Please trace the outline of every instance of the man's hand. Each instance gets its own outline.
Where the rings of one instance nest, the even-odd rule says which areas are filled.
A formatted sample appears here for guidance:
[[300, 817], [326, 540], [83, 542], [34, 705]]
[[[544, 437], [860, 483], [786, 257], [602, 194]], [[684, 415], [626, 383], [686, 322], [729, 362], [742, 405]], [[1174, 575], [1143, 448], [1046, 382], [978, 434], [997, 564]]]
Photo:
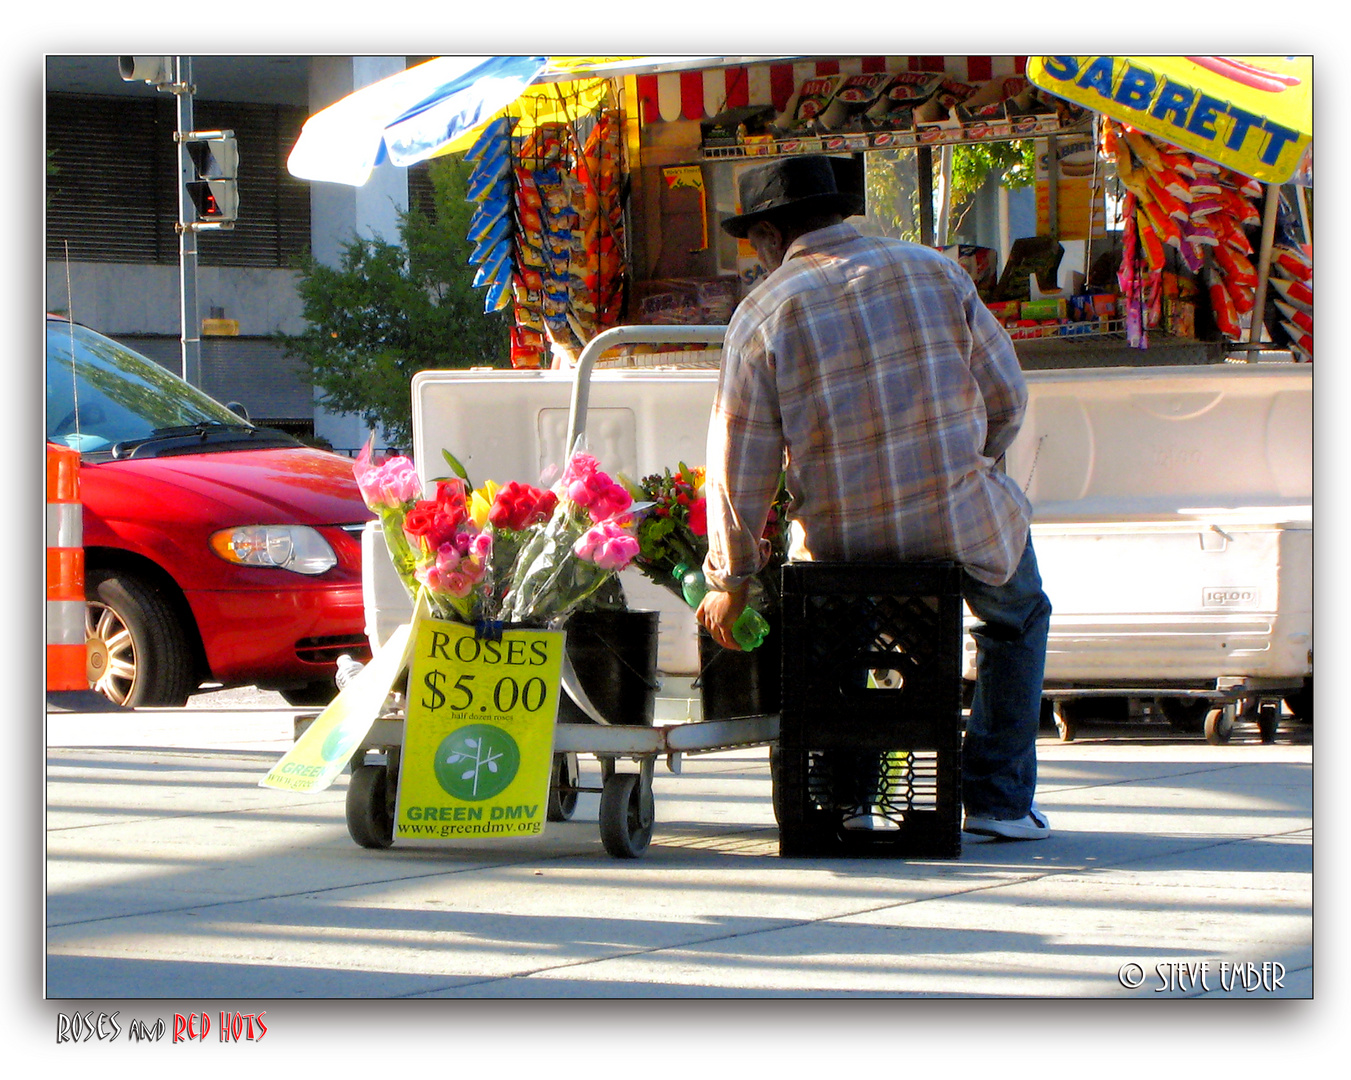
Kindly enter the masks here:
[[732, 634], [733, 627], [748, 603], [749, 588], [748, 584], [731, 591], [718, 591], [709, 589], [696, 612], [696, 617], [699, 622], [722, 647], [732, 650], [741, 651]]

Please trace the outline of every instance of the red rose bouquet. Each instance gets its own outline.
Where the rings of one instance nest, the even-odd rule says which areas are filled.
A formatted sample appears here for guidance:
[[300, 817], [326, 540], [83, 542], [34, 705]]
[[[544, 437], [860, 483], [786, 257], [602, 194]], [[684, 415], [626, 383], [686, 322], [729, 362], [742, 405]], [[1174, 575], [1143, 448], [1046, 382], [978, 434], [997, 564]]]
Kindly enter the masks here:
[[436, 482], [436, 499], [416, 501], [403, 519], [402, 532], [415, 553], [414, 579], [427, 589], [433, 610], [442, 617], [454, 618], [458, 621], [472, 622], [481, 617], [481, 584], [487, 576], [492, 552], [492, 536], [478, 529], [470, 518], [464, 482], [458, 478]]
[[[705, 469], [689, 467], [682, 462], [673, 474], [670, 469], [644, 478], [640, 485], [641, 496], [652, 504], [637, 527], [640, 549], [632, 564], [653, 582], [683, 596], [681, 585], [675, 574], [677, 566], [700, 569], [708, 552], [707, 531], [707, 507], [704, 491]], [[788, 495], [781, 482], [778, 494], [770, 510], [763, 536], [770, 546], [770, 560], [756, 576], [755, 586], [759, 602], [766, 608], [777, 607], [779, 594], [778, 569], [786, 559], [786, 532], [784, 526]]]
[[399, 457], [375, 466], [369, 442], [353, 466], [366, 504], [380, 516], [391, 558], [410, 595], [425, 591], [434, 617], [469, 623], [556, 621], [597, 593], [630, 563], [640, 548], [635, 532], [645, 506], [634, 505], [632, 492], [602, 471], [594, 457], [581, 451], [573, 454], [559, 482], [548, 490], [513, 481], [503, 486], [491, 481], [472, 492], [464, 476], [436, 481], [434, 498], [420, 498], [421, 486], [411, 460]]

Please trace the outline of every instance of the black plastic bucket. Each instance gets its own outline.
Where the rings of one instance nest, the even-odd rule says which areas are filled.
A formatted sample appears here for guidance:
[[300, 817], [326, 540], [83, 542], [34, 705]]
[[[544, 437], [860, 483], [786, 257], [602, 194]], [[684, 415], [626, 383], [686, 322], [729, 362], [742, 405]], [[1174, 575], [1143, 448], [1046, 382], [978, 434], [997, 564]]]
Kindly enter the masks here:
[[[658, 685], [657, 670], [659, 613], [644, 611], [580, 611], [570, 616], [566, 623], [566, 651], [583, 690], [597, 710], [612, 724], [652, 726]], [[558, 719], [560, 723], [593, 723], [565, 691], [561, 696]]]
[[699, 631], [699, 651], [700, 673], [697, 680], [704, 720], [718, 720], [779, 713], [781, 697], [781, 636], [777, 618], [770, 619], [770, 632], [760, 646], [749, 652], [724, 649], [704, 630]]

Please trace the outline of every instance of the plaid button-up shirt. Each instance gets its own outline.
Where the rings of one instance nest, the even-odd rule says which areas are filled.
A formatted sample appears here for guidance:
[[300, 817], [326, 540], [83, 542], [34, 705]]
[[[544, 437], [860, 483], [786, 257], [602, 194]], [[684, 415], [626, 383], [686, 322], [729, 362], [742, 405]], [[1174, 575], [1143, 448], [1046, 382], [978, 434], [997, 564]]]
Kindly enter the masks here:
[[738, 306], [729, 325], [709, 435], [706, 486], [710, 550], [704, 569], [714, 587], [733, 588], [762, 567], [769, 548], [761, 538], [782, 469], [790, 492], [790, 559], [827, 561], [886, 561], [952, 558], [983, 582], [998, 585], [1010, 578], [1023, 552], [1031, 518], [1030, 502], [996, 464], [1018, 431], [1026, 406], [1026, 387], [1011, 340], [981, 301], [966, 271], [940, 253], [918, 245], [861, 235], [849, 224], [806, 233], [790, 246], [781, 267], [762, 280]]

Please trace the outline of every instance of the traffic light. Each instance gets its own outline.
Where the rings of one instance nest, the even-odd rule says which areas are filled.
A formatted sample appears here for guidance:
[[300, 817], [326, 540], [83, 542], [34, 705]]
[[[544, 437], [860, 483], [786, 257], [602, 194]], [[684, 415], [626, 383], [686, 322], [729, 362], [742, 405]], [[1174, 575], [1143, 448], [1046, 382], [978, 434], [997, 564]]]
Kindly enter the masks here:
[[143, 81], [157, 87], [172, 83], [174, 79], [174, 65], [172, 56], [119, 56], [118, 60], [120, 77], [125, 81]]
[[238, 198], [236, 184], [238, 165], [238, 153], [233, 131], [211, 132], [193, 132], [184, 137], [192, 175], [186, 183], [187, 193], [195, 210], [197, 223], [228, 226], [236, 220], [238, 209]]

